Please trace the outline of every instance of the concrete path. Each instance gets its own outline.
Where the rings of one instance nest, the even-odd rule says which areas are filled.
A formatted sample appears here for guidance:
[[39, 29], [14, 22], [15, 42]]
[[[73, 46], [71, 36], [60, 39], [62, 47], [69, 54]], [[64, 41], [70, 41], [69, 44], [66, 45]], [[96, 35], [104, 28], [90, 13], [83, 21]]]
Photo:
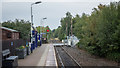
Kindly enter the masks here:
[[45, 48], [40, 60], [37, 64], [37, 66], [45, 66], [46, 61], [47, 57], [47, 56], [49, 49], [50, 46], [47, 45], [46, 48]]
[[53, 45], [51, 43], [49, 50], [47, 57], [46, 64], [45, 66], [57, 66], [57, 63], [56, 60], [57, 62], [55, 52]]
[[35, 49], [32, 54], [31, 54], [27, 56], [23, 59], [19, 59], [18, 62], [18, 66], [57, 66], [56, 58], [53, 45], [51, 44], [43, 44], [43, 45]]

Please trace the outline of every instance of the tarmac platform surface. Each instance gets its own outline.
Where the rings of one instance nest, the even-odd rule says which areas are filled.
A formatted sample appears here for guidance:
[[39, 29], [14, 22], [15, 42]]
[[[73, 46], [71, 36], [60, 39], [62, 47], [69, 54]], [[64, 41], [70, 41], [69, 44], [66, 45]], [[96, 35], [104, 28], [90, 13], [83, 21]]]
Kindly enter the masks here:
[[56, 55], [55, 54], [54, 45], [52, 44], [42, 44], [42, 46], [36, 48], [33, 52], [34, 53], [32, 53], [24, 58], [25, 59], [19, 59], [18, 62], [18, 66], [57, 66]]

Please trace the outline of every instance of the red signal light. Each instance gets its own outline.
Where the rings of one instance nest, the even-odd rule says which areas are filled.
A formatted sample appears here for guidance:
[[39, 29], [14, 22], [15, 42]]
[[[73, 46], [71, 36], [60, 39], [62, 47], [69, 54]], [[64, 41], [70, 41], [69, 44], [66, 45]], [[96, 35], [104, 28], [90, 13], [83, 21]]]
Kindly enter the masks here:
[[48, 32], [49, 32], [48, 28], [47, 31]]

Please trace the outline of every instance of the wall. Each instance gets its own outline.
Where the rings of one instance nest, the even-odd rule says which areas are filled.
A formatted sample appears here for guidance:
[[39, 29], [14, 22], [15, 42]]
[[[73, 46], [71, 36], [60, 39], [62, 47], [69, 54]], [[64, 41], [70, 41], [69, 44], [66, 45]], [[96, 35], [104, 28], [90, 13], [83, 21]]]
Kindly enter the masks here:
[[[26, 45], [26, 42], [30, 40], [17, 39], [15, 40], [2, 40], [2, 50], [9, 49], [10, 49], [11, 55], [15, 55], [15, 49], [21, 46], [22, 45]], [[10, 44], [13, 43], [13, 45]]]
[[19, 33], [15, 32], [13, 32], [12, 35], [12, 39], [19, 39]]
[[[19, 33], [17, 32], [13, 32], [6, 30], [2, 29], [2, 40], [10, 40], [15, 39], [19, 39]], [[8, 39], [8, 34], [10, 37]]]
[[[11, 35], [12, 35], [12, 33], [9, 31], [2, 29], [2, 40], [8, 40], [12, 39], [12, 37]], [[10, 34], [11, 34], [10, 36], [11, 36], [11, 37], [11, 38], [8, 38], [7, 35]]]

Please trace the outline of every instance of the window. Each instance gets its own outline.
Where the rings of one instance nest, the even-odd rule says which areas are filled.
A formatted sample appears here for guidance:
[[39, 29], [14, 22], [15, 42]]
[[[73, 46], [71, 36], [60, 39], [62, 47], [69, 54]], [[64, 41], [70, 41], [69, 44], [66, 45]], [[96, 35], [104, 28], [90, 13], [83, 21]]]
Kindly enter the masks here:
[[11, 33], [7, 33], [7, 38], [11, 38]]

